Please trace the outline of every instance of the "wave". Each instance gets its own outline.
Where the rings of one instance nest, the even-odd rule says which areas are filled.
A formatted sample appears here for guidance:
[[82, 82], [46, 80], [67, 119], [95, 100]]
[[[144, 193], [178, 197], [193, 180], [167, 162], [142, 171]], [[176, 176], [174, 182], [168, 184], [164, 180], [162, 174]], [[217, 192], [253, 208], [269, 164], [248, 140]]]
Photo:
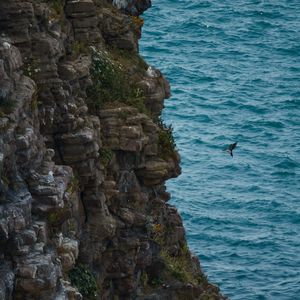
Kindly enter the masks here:
[[278, 163], [274, 165], [274, 167], [282, 169], [292, 169], [297, 168], [299, 167], [299, 163], [288, 157], [285, 158], [281, 161]]
[[[295, 280], [295, 265], [300, 263], [299, 244], [300, 204], [299, 200], [300, 162], [299, 116], [300, 100], [299, 80], [300, 76], [299, 53], [300, 1], [254, 1], [176, 0], [153, 1], [153, 9], [145, 12], [145, 25], [140, 50], [153, 65], [161, 68], [172, 87], [173, 100], [166, 102], [165, 120], [174, 123], [174, 133], [181, 152], [183, 175], [167, 184], [173, 195], [172, 202], [178, 206], [186, 226], [187, 237], [191, 247], [200, 256], [202, 264], [208, 274], [232, 300], [249, 299], [297, 299], [300, 292], [299, 280]], [[239, 142], [233, 158], [221, 150], [233, 141]]]

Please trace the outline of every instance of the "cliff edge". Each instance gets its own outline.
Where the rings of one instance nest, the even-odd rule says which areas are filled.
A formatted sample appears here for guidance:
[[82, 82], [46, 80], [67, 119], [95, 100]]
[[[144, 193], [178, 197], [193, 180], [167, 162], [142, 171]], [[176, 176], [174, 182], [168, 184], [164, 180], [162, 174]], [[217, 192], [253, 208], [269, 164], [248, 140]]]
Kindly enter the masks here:
[[7, 0], [0, 2], [0, 222], [0, 299], [34, 299], [38, 300], [67, 299], [158, 299], [224, 299], [216, 287], [210, 284], [202, 273], [197, 257], [191, 254], [187, 246], [182, 221], [175, 207], [168, 204], [169, 196], [165, 188], [165, 180], [180, 175], [179, 158], [172, 135], [172, 129], [164, 124], [160, 117], [164, 99], [170, 96], [169, 84], [159, 70], [148, 65], [138, 54], [138, 41], [143, 23], [139, 15], [152, 4], [149, 0]]

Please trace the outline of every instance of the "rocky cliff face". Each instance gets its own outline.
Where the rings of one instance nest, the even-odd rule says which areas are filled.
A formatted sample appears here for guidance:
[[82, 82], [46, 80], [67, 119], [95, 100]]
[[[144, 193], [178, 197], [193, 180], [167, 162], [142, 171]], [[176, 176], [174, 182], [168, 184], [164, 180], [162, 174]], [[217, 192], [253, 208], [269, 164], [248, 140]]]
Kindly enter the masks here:
[[168, 204], [169, 195], [165, 189], [165, 180], [180, 175], [179, 157], [175, 149], [171, 131], [159, 119], [164, 99], [170, 96], [168, 83], [160, 72], [146, 63], [138, 54], [138, 41], [144, 21], [138, 16], [151, 5], [149, 0], [103, 1], [99, 0], [0, 0], [0, 200], [0, 299], [219, 299], [223, 299], [217, 288], [207, 282], [200, 268], [198, 260], [188, 251], [181, 219], [176, 209]]

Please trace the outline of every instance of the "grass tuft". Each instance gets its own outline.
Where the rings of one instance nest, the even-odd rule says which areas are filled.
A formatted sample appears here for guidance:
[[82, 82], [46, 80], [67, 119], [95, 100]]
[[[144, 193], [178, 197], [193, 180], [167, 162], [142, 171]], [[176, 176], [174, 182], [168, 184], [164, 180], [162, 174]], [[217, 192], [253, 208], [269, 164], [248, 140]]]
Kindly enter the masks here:
[[147, 111], [144, 102], [144, 96], [141, 90], [131, 83], [125, 71], [122, 67], [122, 65], [113, 60], [108, 52], [98, 50], [94, 47], [91, 47], [92, 53], [92, 65], [90, 70], [93, 83], [87, 90], [89, 108], [94, 112], [96, 112], [104, 106], [104, 104], [111, 102], [118, 102], [135, 107], [141, 112], [146, 113]]
[[85, 299], [96, 299], [97, 295], [97, 284], [95, 278], [91, 272], [84, 266], [80, 264], [77, 266], [69, 272], [69, 277], [71, 281], [72, 285], [76, 286], [84, 298]]
[[84, 43], [85, 42], [79, 41], [74, 41], [71, 46], [71, 59], [75, 60], [76, 59], [78, 58], [80, 54], [87, 54], [89, 53], [89, 49], [88, 48]]
[[163, 121], [159, 118], [156, 122], [160, 129], [159, 133], [158, 134], [158, 143], [159, 153], [161, 157], [162, 158], [166, 160], [170, 158], [176, 159], [177, 155], [176, 154], [176, 144], [173, 135], [173, 130], [172, 125], [167, 126]]
[[73, 194], [74, 192], [79, 190], [79, 179], [74, 175], [71, 180], [68, 186], [66, 191], [70, 194]]
[[174, 256], [170, 255], [168, 251], [164, 249], [163, 248], [160, 252], [160, 256], [164, 262], [166, 266], [167, 270], [171, 275], [174, 278], [184, 283], [194, 283], [195, 279], [191, 271], [191, 268], [190, 263], [187, 256], [183, 255], [179, 256]]
[[49, 3], [51, 7], [55, 12], [57, 16], [62, 17], [64, 16], [64, 9], [65, 1], [63, 0], [47, 0], [48, 4]]
[[113, 155], [113, 153], [111, 149], [101, 148], [99, 151], [100, 162], [106, 167], [107, 167], [112, 159]]

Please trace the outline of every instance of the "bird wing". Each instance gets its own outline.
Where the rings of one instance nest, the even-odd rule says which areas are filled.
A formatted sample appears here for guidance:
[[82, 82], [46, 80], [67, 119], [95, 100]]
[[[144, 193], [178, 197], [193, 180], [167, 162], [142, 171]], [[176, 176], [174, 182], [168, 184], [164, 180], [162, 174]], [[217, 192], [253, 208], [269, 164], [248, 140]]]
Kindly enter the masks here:
[[230, 145], [229, 145], [228, 149], [232, 150], [236, 148], [237, 144], [237, 143], [238, 142], [234, 143]]
[[237, 144], [237, 142], [236, 142], [232, 144], [231, 144], [224, 148], [223, 147], [223, 151], [227, 151], [230, 152], [234, 149], [236, 148]]

